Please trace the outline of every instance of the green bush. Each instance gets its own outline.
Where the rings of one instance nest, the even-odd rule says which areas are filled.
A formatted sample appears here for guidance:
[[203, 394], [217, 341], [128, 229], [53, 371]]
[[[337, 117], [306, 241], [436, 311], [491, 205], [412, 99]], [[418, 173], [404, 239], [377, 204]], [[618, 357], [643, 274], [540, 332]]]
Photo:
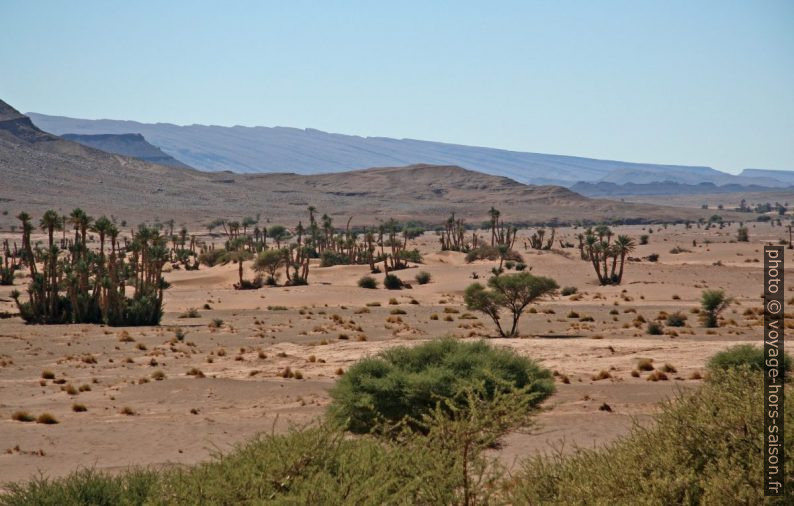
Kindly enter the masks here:
[[703, 290], [701, 297], [701, 306], [703, 310], [701, 313], [701, 317], [706, 327], [710, 328], [719, 327], [718, 315], [732, 302], [731, 298], [727, 296], [723, 290]]
[[13, 285], [15, 269], [15, 266], [13, 265], [6, 267], [0, 265], [0, 286], [9, 286]]
[[687, 318], [686, 316], [680, 313], [673, 313], [668, 316], [666, 320], [666, 324], [671, 327], [682, 327], [685, 325]]
[[113, 475], [89, 469], [81, 469], [64, 478], [53, 480], [40, 476], [27, 483], [16, 483], [6, 484], [7, 491], [5, 495], [0, 495], [0, 505], [45, 505], [49, 506], [68, 505], [138, 505], [146, 503], [147, 499], [157, 497], [156, 490], [162, 477], [156, 471], [135, 469], [118, 475]]
[[[571, 456], [556, 455], [531, 458], [506, 487], [507, 504], [605, 504], [792, 504], [794, 481], [789, 472], [785, 498], [763, 498], [764, 461], [762, 455], [764, 435], [763, 375], [745, 369], [739, 370], [715, 371], [702, 387], [689, 393], [680, 392], [674, 400], [665, 402], [655, 424], [635, 426], [630, 435], [605, 448], [579, 450]], [[794, 451], [794, 399], [787, 394], [785, 407], [786, 455]]]
[[423, 285], [429, 283], [431, 280], [431, 274], [425, 271], [420, 271], [416, 276], [415, 278], [418, 284]]
[[346, 265], [350, 264], [350, 260], [349, 256], [326, 249], [322, 253], [320, 257], [321, 258], [320, 267], [328, 267], [338, 265]]
[[529, 411], [525, 396], [515, 392], [486, 401], [470, 398], [476, 409], [455, 412], [451, 417], [439, 407], [425, 418], [426, 433], [403, 432], [393, 440], [369, 437], [351, 438], [336, 425], [324, 423], [278, 435], [262, 435], [208, 462], [194, 466], [165, 469], [124, 471], [119, 474], [84, 470], [56, 480], [37, 478], [27, 483], [11, 484], [0, 496], [0, 505], [126, 505], [159, 504], [189, 505], [206, 504], [489, 504], [499, 490], [492, 485], [500, 478], [500, 469], [484, 452], [510, 427], [523, 425]]
[[[391, 439], [366, 436], [351, 438], [335, 424], [323, 423], [277, 435], [262, 435], [200, 465], [149, 470], [132, 469], [113, 473], [83, 470], [55, 480], [38, 477], [27, 482], [4, 484], [0, 505], [279, 504], [695, 504], [793, 504], [794, 480], [788, 473], [785, 498], [763, 497], [763, 376], [746, 368], [714, 371], [700, 388], [678, 393], [677, 398], [664, 403], [655, 423], [636, 425], [630, 434], [603, 448], [581, 449], [570, 455], [555, 454], [531, 457], [522, 468], [508, 474], [487, 450], [511, 427], [526, 426], [529, 403], [522, 391], [500, 392], [486, 401], [467, 388], [464, 396], [473, 409], [457, 410], [449, 401], [436, 406], [422, 421], [422, 432], [403, 431]], [[794, 395], [785, 395], [785, 454], [794, 454]]]
[[402, 288], [403, 284], [399, 277], [393, 274], [387, 274], [384, 278], [383, 285], [384, 283], [384, 287], [390, 290], [398, 290]]
[[378, 283], [376, 279], [370, 276], [362, 276], [358, 281], [358, 286], [362, 288], [369, 289], [377, 289]]
[[560, 292], [562, 296], [569, 296], [574, 294], [578, 291], [577, 287], [567, 286], [569, 287], [563, 287]]
[[412, 250], [400, 250], [399, 255], [400, 260], [407, 261], [415, 263], [422, 263], [423, 261], [421, 254], [417, 248]]
[[652, 335], [662, 335], [663, 333], [663, 328], [661, 324], [655, 322], [651, 322], [647, 324], [646, 332], [647, 334]]
[[552, 393], [554, 389], [551, 373], [530, 360], [505, 349], [491, 347], [483, 341], [468, 343], [447, 339], [439, 339], [414, 347], [399, 347], [388, 350], [375, 357], [362, 360], [350, 368], [331, 391], [333, 402], [329, 410], [329, 417], [355, 433], [366, 433], [383, 423], [395, 424], [406, 419], [409, 426], [416, 427], [416, 420], [433, 409], [440, 400], [450, 400], [458, 405], [464, 404], [463, 392], [468, 388], [476, 388], [482, 384], [482, 396], [491, 399], [498, 390], [525, 389], [534, 406]]
[[216, 265], [225, 264], [230, 261], [229, 255], [226, 249], [222, 248], [218, 248], [216, 249], [210, 249], [203, 252], [199, 255], [199, 262], [209, 267], [212, 267]]
[[[498, 260], [500, 257], [500, 252], [498, 248], [490, 245], [483, 245], [485, 246], [480, 246], [468, 252], [465, 258], [466, 262], [470, 263], [476, 260]], [[513, 250], [510, 250], [505, 253], [504, 260], [510, 260], [516, 262], [523, 262], [522, 256], [517, 252]]]
[[[724, 370], [746, 366], [753, 370], [763, 371], [765, 366], [764, 359], [764, 351], [762, 347], [757, 347], [747, 344], [731, 347], [712, 356], [707, 365], [708, 369], [713, 371], [720, 369]], [[783, 360], [784, 368], [787, 373], [791, 372], [792, 360], [790, 355], [785, 354]]]

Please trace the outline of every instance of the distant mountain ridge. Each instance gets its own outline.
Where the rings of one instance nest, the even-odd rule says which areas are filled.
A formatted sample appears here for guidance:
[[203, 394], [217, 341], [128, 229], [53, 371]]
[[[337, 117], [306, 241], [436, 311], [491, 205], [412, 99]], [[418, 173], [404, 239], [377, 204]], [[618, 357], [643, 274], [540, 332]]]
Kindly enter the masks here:
[[743, 193], [753, 192], [758, 193], [777, 191], [784, 189], [792, 189], [792, 186], [784, 187], [772, 187], [768, 186], [731, 184], [718, 185], [708, 182], [704, 182], [696, 184], [687, 184], [671, 181], [662, 181], [650, 183], [629, 183], [617, 184], [612, 182], [602, 181], [597, 183], [585, 182], [580, 182], [570, 186], [570, 190], [589, 197], [608, 197], [654, 195], [695, 195], [710, 194]]
[[316, 174], [385, 166], [402, 166], [415, 164], [454, 165], [489, 174], [508, 177], [522, 183], [570, 186], [580, 181], [590, 182], [645, 183], [668, 180], [685, 184], [713, 183], [718, 185], [735, 184], [780, 187], [789, 185], [766, 171], [752, 175], [734, 176], [708, 167], [634, 163], [569, 156], [521, 152], [410, 139], [396, 139], [380, 137], [365, 137], [328, 133], [317, 130], [280, 127], [231, 127], [196, 125], [180, 126], [166, 123], [148, 124], [131, 121], [78, 119], [30, 113], [32, 121], [43, 130], [56, 134], [110, 134], [139, 133], [170, 156], [200, 170], [249, 173], [292, 172], [303, 174]]
[[127, 133], [125, 134], [99, 134], [95, 135], [65, 134], [60, 137], [87, 146], [107, 152], [128, 156], [152, 163], [175, 167], [189, 168], [189, 166], [165, 153], [159, 148], [151, 144], [139, 133]]
[[[375, 224], [391, 218], [439, 224], [453, 213], [474, 223], [487, 219], [488, 209], [493, 205], [500, 207], [504, 220], [525, 223], [557, 223], [618, 221], [645, 222], [668, 222], [685, 219], [696, 220], [707, 215], [703, 210], [628, 203], [588, 198], [558, 186], [536, 186], [455, 166], [421, 165], [379, 168], [313, 175], [277, 173], [261, 174], [210, 173], [182, 167], [170, 167], [92, 148], [42, 131], [25, 116], [0, 100], [0, 199], [9, 210], [39, 213], [51, 208], [63, 214], [77, 206], [94, 215], [106, 214], [130, 221], [173, 219], [201, 225], [216, 217], [238, 218], [260, 214], [272, 223], [291, 225], [305, 217], [309, 205], [335, 218], [339, 225], [354, 217], [353, 225]], [[0, 219], [7, 224], [12, 221], [11, 214]]]

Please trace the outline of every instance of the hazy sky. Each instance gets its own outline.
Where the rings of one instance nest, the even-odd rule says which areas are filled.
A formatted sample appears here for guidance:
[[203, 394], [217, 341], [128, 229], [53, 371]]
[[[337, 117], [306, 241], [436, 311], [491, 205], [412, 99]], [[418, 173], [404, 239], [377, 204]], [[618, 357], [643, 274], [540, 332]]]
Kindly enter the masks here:
[[733, 172], [746, 167], [794, 169], [794, 0], [684, 1], [411, 2], [278, 1], [150, 2], [1, 0], [0, 5], [0, 97], [22, 111], [87, 118], [129, 119], [154, 122], [310, 127], [333, 132], [371, 136], [405, 137], [520, 150], [646, 162], [708, 165]]

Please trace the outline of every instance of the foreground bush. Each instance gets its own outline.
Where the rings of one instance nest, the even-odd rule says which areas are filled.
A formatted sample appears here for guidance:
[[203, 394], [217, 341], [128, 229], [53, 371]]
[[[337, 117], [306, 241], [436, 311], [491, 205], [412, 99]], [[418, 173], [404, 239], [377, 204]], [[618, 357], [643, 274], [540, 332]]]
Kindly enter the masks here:
[[433, 410], [439, 401], [449, 400], [459, 407], [464, 405], [463, 391], [481, 387], [482, 398], [490, 399], [499, 391], [524, 389], [533, 406], [548, 397], [554, 389], [551, 373], [529, 359], [522, 357], [507, 349], [494, 348], [482, 341], [469, 343], [442, 338], [414, 347], [399, 347], [388, 350], [375, 357], [362, 360], [350, 368], [331, 391], [332, 403], [329, 412], [331, 418], [355, 433], [365, 433], [384, 423], [395, 424], [405, 419], [409, 426], [417, 428], [416, 420]]
[[[736, 345], [714, 355], [708, 362], [708, 368], [713, 371], [719, 369], [723, 370], [745, 366], [753, 370], [760, 371], [764, 371], [764, 352], [763, 348], [747, 344], [743, 345]], [[790, 355], [784, 354], [784, 368], [787, 373], [791, 372], [792, 360]]]
[[[532, 458], [512, 477], [485, 452], [511, 427], [525, 426], [531, 400], [520, 391], [497, 392], [492, 400], [483, 399], [470, 389], [462, 393], [467, 409], [461, 409], [449, 401], [438, 405], [418, 423], [422, 431], [403, 430], [389, 439], [367, 436], [351, 438], [335, 424], [324, 423], [282, 435], [263, 435], [201, 465], [163, 470], [135, 470], [112, 474], [83, 470], [58, 480], [37, 478], [25, 483], [4, 485], [0, 498], [1, 505], [263, 504], [594, 504], [598, 505], [725, 504], [793, 504], [794, 480], [789, 471], [786, 498], [764, 500], [762, 486], [763, 400], [761, 375], [746, 368], [716, 371], [701, 387], [664, 404], [654, 426], [636, 427], [630, 435], [603, 449], [579, 451], [576, 455]], [[786, 403], [786, 454], [794, 453], [794, 398], [789, 391]]]
[[422, 433], [403, 430], [394, 438], [387, 440], [368, 436], [352, 439], [336, 425], [324, 423], [312, 428], [296, 429], [285, 435], [264, 435], [239, 446], [233, 451], [200, 465], [159, 471], [135, 470], [115, 476], [103, 472], [81, 471], [56, 481], [38, 478], [27, 483], [7, 485], [5, 494], [0, 496], [0, 505], [45, 505], [230, 504], [314, 504], [319, 505], [362, 504], [481, 504], [490, 502], [504, 473], [499, 465], [484, 456], [483, 450], [489, 447], [510, 427], [524, 425], [529, 408], [527, 396], [520, 393], [499, 394], [487, 401], [472, 395], [471, 391], [467, 393], [470, 408], [464, 411], [438, 406], [419, 422], [427, 429]]
[[[677, 399], [664, 404], [655, 424], [646, 428], [636, 426], [630, 435], [603, 449], [583, 449], [569, 457], [555, 456], [533, 458], [507, 487], [510, 504], [792, 504], [794, 480], [790, 472], [786, 488], [789, 496], [776, 501], [763, 496], [763, 376], [746, 368], [727, 371], [717, 370], [700, 389], [692, 393], [678, 395]], [[794, 448], [794, 399], [787, 394], [785, 407], [786, 455], [792, 455]]]

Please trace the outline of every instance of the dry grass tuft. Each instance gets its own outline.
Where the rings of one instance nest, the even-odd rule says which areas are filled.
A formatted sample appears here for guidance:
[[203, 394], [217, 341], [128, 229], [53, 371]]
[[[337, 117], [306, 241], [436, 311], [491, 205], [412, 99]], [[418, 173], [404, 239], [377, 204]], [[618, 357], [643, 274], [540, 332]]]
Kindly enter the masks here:
[[36, 418], [36, 422], [42, 424], [57, 424], [59, 423], [57, 419], [52, 415], [46, 412], [41, 414]]
[[31, 415], [26, 411], [16, 411], [11, 415], [12, 420], [22, 422], [31, 422], [35, 421], [35, 417]]

